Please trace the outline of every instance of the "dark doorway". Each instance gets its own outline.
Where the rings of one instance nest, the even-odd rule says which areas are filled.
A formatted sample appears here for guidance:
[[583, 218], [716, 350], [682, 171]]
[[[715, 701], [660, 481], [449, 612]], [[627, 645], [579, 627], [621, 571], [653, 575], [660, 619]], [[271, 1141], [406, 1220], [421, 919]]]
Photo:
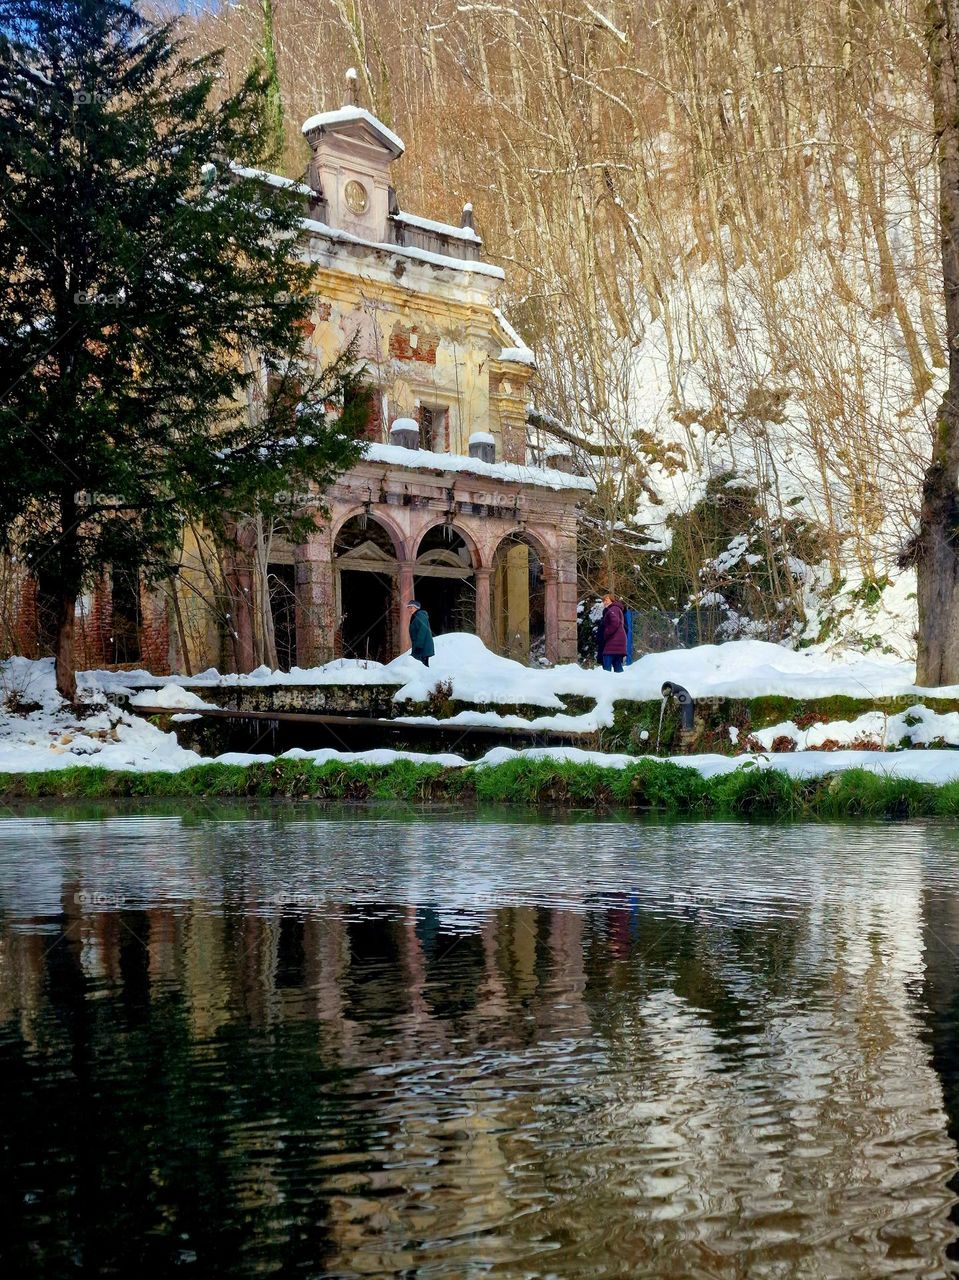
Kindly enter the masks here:
[[270, 563], [267, 567], [268, 582], [278, 669], [289, 672], [296, 664], [297, 657], [296, 644], [296, 573], [294, 565]]
[[414, 579], [414, 594], [428, 614], [434, 636], [456, 632], [475, 633], [475, 582], [471, 555], [465, 540], [450, 525], [442, 525], [429, 530], [424, 536], [418, 549]]
[[428, 614], [433, 635], [448, 634], [454, 632], [466, 632], [471, 633], [475, 631], [475, 590], [471, 581], [426, 576], [414, 578], [415, 596]]
[[396, 620], [395, 581], [397, 562], [393, 541], [388, 531], [371, 516], [362, 514], [346, 522], [336, 537], [335, 560], [339, 593], [339, 651], [344, 657], [388, 663], [395, 655], [394, 637]]
[[344, 657], [387, 662], [393, 657], [391, 640], [392, 604], [392, 580], [390, 576], [368, 571], [340, 570], [340, 583], [342, 652]]
[[44, 573], [41, 569], [36, 578], [36, 621], [37, 657], [49, 656], [55, 653], [59, 607], [58, 585], [51, 575]]
[[114, 664], [123, 665], [137, 662], [141, 659], [140, 636], [141, 611], [140, 604], [140, 582], [138, 570], [134, 567], [114, 569], [112, 576], [112, 638], [112, 660]]

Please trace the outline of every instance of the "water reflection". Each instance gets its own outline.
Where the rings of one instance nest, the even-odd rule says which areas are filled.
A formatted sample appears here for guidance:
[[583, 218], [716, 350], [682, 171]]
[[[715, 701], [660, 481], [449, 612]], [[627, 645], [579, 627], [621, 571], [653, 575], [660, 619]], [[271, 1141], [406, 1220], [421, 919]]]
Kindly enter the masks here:
[[515, 825], [450, 821], [104, 818], [94, 821], [11, 820], [0, 824], [0, 1213], [0, 1258], [13, 1274], [152, 1274], [354, 1276], [939, 1276], [952, 1274], [959, 1075], [957, 1060], [959, 893], [958, 833], [942, 826], [767, 828], [753, 826]]

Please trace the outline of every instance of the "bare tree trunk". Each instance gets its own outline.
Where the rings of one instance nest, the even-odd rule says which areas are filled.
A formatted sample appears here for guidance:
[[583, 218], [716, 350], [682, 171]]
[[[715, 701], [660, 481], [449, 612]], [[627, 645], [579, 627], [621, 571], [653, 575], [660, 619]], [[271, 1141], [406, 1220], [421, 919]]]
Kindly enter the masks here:
[[259, 631], [262, 638], [262, 661], [273, 670], [278, 670], [278, 665], [268, 567], [273, 539], [274, 525], [272, 519], [266, 529], [262, 514], [257, 513], [255, 520], [257, 582], [260, 626]]
[[932, 686], [959, 682], [959, 461], [959, 0], [929, 0], [926, 10], [940, 182], [939, 216], [944, 283], [947, 345], [949, 360], [949, 383], [940, 407], [931, 462], [925, 474], [917, 548], [919, 630], [917, 683]]
[[55, 654], [55, 673], [57, 690], [64, 699], [72, 703], [76, 701], [77, 689], [75, 663], [75, 630], [76, 594], [65, 587], [61, 591], [59, 602]]
[[66, 701], [75, 702], [77, 694], [75, 640], [76, 598], [80, 587], [79, 576], [76, 571], [77, 561], [77, 514], [75, 496], [71, 490], [60, 495], [60, 535], [56, 555], [58, 566], [58, 611], [55, 650], [55, 677], [57, 690]]

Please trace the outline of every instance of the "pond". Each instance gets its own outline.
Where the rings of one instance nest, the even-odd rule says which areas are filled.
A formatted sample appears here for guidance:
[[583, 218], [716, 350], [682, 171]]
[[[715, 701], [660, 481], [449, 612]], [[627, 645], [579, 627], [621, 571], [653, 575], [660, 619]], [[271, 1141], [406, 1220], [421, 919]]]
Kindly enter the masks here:
[[484, 819], [236, 810], [6, 817], [0, 824], [0, 1262], [4, 1276], [589, 1277], [930, 1277], [956, 1274], [959, 1083], [959, 828], [935, 824], [780, 826]]

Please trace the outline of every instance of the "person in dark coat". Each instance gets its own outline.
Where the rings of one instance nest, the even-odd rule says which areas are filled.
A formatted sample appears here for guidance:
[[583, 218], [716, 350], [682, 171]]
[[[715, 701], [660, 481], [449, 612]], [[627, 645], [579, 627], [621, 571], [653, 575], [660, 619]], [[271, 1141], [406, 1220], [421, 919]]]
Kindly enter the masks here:
[[411, 644], [411, 656], [423, 663], [424, 666], [429, 666], [429, 660], [435, 653], [434, 641], [427, 612], [423, 610], [419, 602], [415, 600], [410, 600], [407, 606], [409, 617], [409, 633]]
[[627, 653], [627, 638], [623, 605], [608, 591], [603, 594], [604, 611], [599, 625], [598, 646], [598, 654], [604, 670], [622, 673], [624, 659]]

